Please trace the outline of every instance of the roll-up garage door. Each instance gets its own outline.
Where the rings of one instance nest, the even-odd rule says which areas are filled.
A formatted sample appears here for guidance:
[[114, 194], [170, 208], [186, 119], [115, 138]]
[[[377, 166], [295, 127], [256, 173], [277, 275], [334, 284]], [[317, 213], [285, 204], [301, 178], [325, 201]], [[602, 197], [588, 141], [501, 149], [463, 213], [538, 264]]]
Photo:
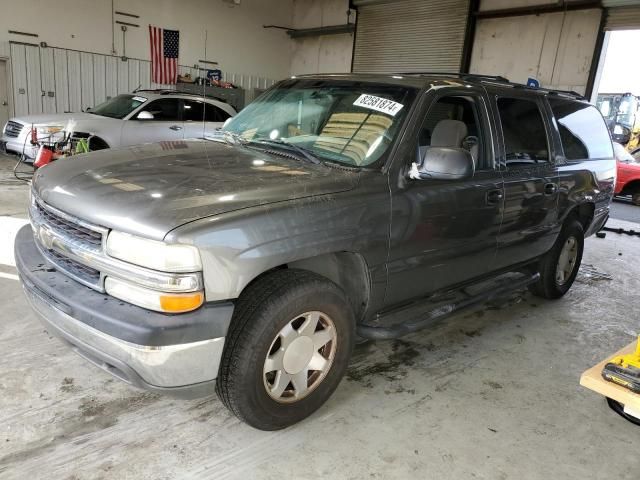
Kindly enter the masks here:
[[636, 2], [636, 5], [614, 6], [610, 4], [620, 4], [621, 2], [612, 1], [608, 2], [604, 1], [603, 4], [607, 9], [607, 16], [605, 26], [605, 30], [619, 30], [636, 29], [640, 28], [640, 2]]
[[469, 0], [354, 0], [358, 12], [353, 63], [353, 72], [400, 72], [413, 71], [458, 72], [461, 66], [469, 6]]

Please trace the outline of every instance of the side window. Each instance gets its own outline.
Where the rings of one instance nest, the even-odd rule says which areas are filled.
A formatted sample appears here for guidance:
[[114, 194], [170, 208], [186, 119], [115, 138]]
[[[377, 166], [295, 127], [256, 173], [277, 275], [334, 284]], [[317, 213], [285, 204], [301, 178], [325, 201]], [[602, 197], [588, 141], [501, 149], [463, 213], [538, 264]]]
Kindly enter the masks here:
[[154, 121], [179, 121], [180, 117], [179, 106], [180, 100], [167, 98], [153, 101], [145, 109], [154, 115]]
[[565, 157], [570, 160], [593, 159], [612, 158], [613, 154], [611, 140], [602, 116], [595, 107], [585, 103], [566, 100], [549, 98], [549, 103], [557, 121]]
[[499, 98], [497, 102], [504, 139], [507, 166], [525, 165], [549, 162], [549, 146], [542, 115], [536, 101], [511, 98]]
[[482, 169], [488, 167], [488, 162], [483, 158], [483, 136], [477, 103], [477, 99], [471, 96], [448, 96], [438, 99], [430, 108], [418, 136], [420, 158], [423, 158], [426, 151], [429, 147], [442, 147], [461, 148], [469, 151], [476, 165], [476, 169]]
[[207, 103], [205, 109], [206, 114], [205, 115], [205, 120], [208, 122], [223, 122], [227, 120], [230, 116], [227, 112], [214, 105]]
[[184, 108], [184, 117], [183, 117], [185, 121], [191, 121], [202, 122], [204, 117], [203, 107], [204, 107], [203, 102], [197, 101], [187, 100], [183, 100]]

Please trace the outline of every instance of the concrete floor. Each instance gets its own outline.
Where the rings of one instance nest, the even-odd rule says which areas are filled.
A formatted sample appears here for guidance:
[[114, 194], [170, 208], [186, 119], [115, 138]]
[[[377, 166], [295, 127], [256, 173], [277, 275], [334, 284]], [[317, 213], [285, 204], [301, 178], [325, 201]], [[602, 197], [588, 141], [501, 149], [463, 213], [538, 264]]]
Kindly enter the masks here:
[[[285, 431], [270, 433], [253, 430], [228, 413], [216, 398], [188, 401], [172, 400], [130, 388], [89, 364], [47, 334], [27, 307], [18, 282], [10, 278], [14, 268], [0, 265], [0, 299], [0, 479], [146, 479], [201, 478], [302, 479], [325, 478], [352, 479], [626, 479], [637, 478], [640, 462], [637, 448], [638, 428], [609, 411], [603, 398], [578, 386], [581, 372], [629, 342], [640, 329], [640, 263], [637, 259], [640, 238], [609, 233], [605, 239], [588, 239], [581, 274], [567, 297], [551, 303], [526, 294], [514, 295], [507, 305], [485, 307], [399, 341], [371, 343], [357, 347], [348, 375], [330, 401], [311, 418]], [[6, 161], [0, 160], [0, 215], [25, 216], [26, 188], [10, 181]], [[639, 224], [611, 221], [615, 225], [639, 229]]]

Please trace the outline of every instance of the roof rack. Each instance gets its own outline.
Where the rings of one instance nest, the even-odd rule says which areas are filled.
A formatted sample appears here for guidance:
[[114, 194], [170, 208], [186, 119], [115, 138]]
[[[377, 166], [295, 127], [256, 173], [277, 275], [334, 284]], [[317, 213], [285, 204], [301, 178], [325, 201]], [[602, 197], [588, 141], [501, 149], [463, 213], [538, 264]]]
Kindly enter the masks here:
[[415, 72], [401, 72], [397, 75], [414, 75], [437, 76], [454, 76], [462, 78], [496, 80], [494, 81], [505, 82], [510, 83], [508, 79], [502, 76], [497, 76], [480, 74], [476, 74], [456, 72], [426, 72], [419, 71]]
[[475, 74], [455, 72], [406, 72], [397, 74], [402, 75], [413, 75], [436, 76], [453, 76], [458, 77], [464, 80], [475, 80], [490, 83], [495, 83], [501, 85], [507, 85], [513, 88], [518, 88], [544, 92], [553, 95], [561, 95], [568, 96], [580, 99], [586, 99], [585, 96], [577, 92], [570, 90], [551, 89], [542, 87], [531, 87], [527, 85], [513, 82], [506, 78], [507, 77], [479, 74]]
[[138, 89], [135, 93], [143, 92], [147, 92], [154, 93], [161, 95], [165, 95], [176, 94], [188, 96], [198, 97], [202, 98], [203, 97], [216, 100], [224, 103], [228, 103], [226, 99], [219, 97], [214, 95], [197, 93], [185, 91], [168, 89]]

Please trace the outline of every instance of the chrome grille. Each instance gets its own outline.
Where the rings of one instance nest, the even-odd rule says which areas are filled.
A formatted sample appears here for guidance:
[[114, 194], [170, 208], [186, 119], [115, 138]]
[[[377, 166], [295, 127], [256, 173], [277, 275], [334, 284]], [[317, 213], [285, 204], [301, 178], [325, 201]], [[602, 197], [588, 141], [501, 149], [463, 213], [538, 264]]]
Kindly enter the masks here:
[[74, 261], [52, 250], [46, 250], [45, 254], [55, 265], [69, 275], [80, 279], [90, 284], [98, 284], [100, 280], [100, 272], [97, 270]]
[[95, 248], [101, 248], [102, 244], [102, 233], [88, 228], [65, 218], [47, 209], [43, 208], [40, 204], [36, 202], [36, 206], [37, 212], [45, 223], [50, 227], [62, 233], [76, 241], [82, 244], [91, 246]]
[[12, 138], [18, 137], [22, 130], [24, 126], [23, 124], [13, 121], [8, 121], [5, 127], [5, 131], [4, 132], [7, 137], [14, 137]]

